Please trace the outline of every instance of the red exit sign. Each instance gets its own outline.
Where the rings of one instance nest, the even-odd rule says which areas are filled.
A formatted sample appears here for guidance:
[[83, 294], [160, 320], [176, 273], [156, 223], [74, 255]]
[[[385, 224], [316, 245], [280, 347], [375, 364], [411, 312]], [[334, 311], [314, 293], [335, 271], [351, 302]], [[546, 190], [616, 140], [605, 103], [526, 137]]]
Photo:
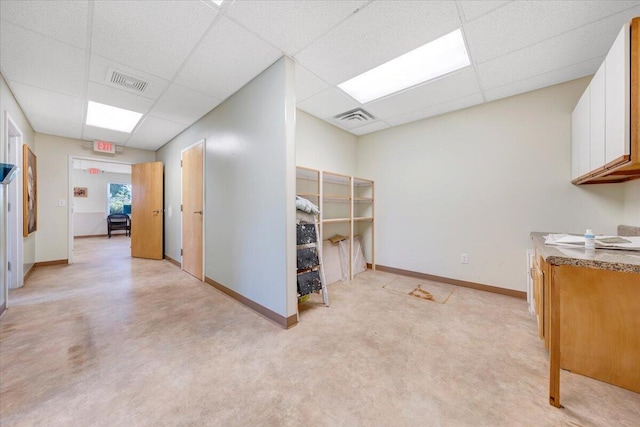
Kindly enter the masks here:
[[94, 143], [93, 148], [95, 152], [98, 152], [114, 154], [116, 151], [116, 147], [114, 143], [105, 141], [94, 141]]

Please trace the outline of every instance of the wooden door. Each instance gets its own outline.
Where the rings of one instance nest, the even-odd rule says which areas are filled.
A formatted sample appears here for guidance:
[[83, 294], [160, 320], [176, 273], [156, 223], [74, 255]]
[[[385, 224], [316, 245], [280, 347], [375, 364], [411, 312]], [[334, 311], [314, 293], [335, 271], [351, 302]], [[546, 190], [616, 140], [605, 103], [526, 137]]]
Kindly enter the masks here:
[[204, 219], [203, 210], [203, 144], [202, 142], [182, 152], [182, 250], [182, 269], [200, 280], [204, 280], [203, 267], [203, 223]]
[[131, 243], [131, 255], [135, 257], [153, 259], [163, 259], [163, 162], [152, 162], [132, 165], [131, 181], [132, 185]]

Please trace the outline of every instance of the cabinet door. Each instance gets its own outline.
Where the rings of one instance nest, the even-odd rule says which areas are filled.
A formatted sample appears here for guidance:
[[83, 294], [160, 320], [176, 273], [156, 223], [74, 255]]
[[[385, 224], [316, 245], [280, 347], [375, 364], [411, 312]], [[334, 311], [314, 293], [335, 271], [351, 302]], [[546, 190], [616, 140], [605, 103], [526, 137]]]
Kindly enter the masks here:
[[606, 72], [605, 82], [606, 90], [606, 135], [605, 162], [609, 163], [618, 159], [622, 156], [630, 154], [630, 142], [629, 138], [630, 132], [630, 33], [629, 24], [625, 24], [615, 41], [605, 60]]
[[572, 114], [572, 174], [574, 179], [586, 174], [590, 171], [590, 87], [588, 87], [583, 94], [575, 108]]
[[544, 324], [544, 276], [537, 263], [535, 263], [532, 270], [533, 288], [533, 294], [535, 306], [535, 311], [537, 319], [539, 336], [540, 339], [544, 339], [545, 335]]
[[590, 162], [589, 171], [594, 171], [605, 166], [605, 79], [606, 75], [605, 68], [605, 63], [603, 63], [594, 76], [590, 84]]

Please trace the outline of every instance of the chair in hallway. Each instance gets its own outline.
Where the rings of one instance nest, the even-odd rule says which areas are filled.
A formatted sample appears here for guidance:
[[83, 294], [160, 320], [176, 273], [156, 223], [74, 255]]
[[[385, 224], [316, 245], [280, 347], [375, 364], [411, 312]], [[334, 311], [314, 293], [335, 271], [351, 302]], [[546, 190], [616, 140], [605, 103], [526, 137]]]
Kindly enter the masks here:
[[111, 238], [112, 231], [119, 230], [124, 230], [126, 236], [130, 236], [131, 230], [131, 220], [128, 214], [112, 214], [107, 217], [108, 233], [108, 238]]

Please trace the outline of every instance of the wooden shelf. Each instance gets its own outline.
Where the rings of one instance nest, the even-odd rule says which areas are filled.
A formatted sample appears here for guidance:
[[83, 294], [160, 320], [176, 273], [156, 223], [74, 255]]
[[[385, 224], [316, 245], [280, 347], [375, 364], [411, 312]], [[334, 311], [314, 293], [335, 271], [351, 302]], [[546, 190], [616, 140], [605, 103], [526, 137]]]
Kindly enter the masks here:
[[[303, 167], [297, 167], [297, 194], [303, 197], [308, 197], [318, 201], [320, 212], [320, 235], [322, 240], [331, 236], [327, 234], [338, 230], [344, 235], [348, 236], [349, 248], [349, 278], [353, 280], [353, 270], [352, 266], [355, 231], [363, 234], [363, 248], [366, 256], [375, 271], [374, 216], [374, 181], [350, 176], [338, 173], [326, 172]], [[331, 226], [331, 224], [341, 224], [338, 226]]]
[[373, 202], [373, 198], [359, 197], [354, 197], [353, 199], [354, 203], [371, 203]]
[[296, 170], [296, 178], [299, 179], [309, 180], [314, 181], [318, 181], [319, 177], [319, 171], [307, 168], [301, 167], [297, 167]]
[[354, 177], [353, 180], [354, 184], [353, 185], [357, 187], [364, 186], [371, 186], [373, 185], [373, 181], [365, 179], [359, 178]]
[[323, 195], [323, 200], [327, 202], [346, 203], [350, 201], [352, 199], [348, 196], [334, 195]]
[[333, 184], [348, 186], [350, 186], [351, 178], [350, 176], [345, 175], [326, 172], [323, 172], [323, 182]]
[[331, 219], [323, 219], [322, 222], [325, 223], [339, 223], [350, 222], [350, 218], [333, 218]]

